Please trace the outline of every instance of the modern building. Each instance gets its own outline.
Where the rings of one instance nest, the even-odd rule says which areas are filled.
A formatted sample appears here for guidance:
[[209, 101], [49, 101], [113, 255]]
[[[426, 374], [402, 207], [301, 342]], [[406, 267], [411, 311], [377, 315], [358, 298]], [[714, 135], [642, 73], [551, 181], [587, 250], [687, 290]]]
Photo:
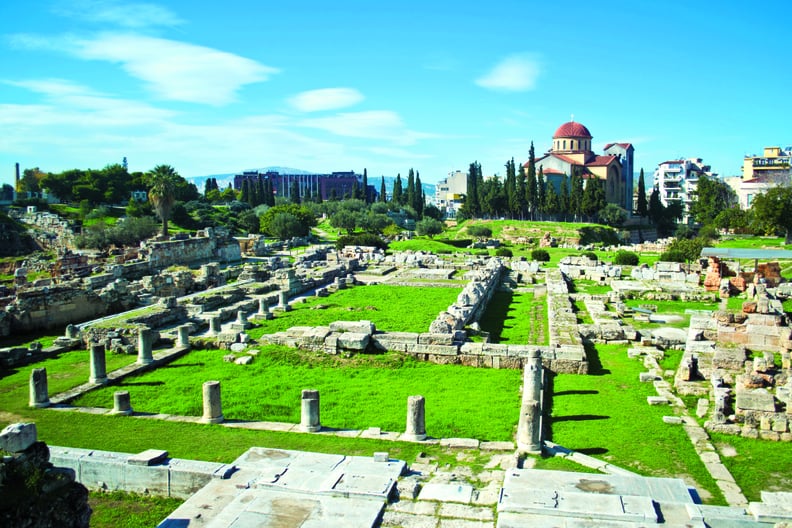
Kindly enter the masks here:
[[746, 209], [750, 207], [755, 196], [763, 193], [776, 186], [792, 184], [792, 147], [782, 148], [775, 146], [765, 147], [762, 156], [751, 155], [744, 158], [741, 181], [735, 190], [738, 196], [740, 207]]
[[[586, 180], [595, 178], [605, 181], [606, 202], [616, 204], [626, 209], [630, 215], [633, 211], [633, 164], [634, 148], [630, 143], [611, 143], [606, 145], [604, 155], [597, 155], [591, 149], [592, 136], [587, 127], [571, 120], [557, 128], [553, 136], [553, 146], [546, 154], [536, 159], [535, 165], [538, 172], [541, 167], [546, 181], [554, 185], [558, 191], [562, 177], [571, 177], [574, 173]], [[528, 161], [523, 165], [527, 169]]]
[[[269, 180], [272, 184], [273, 192], [276, 197], [292, 198], [289, 195], [293, 181], [297, 182], [301, 197], [321, 195], [322, 199], [326, 200], [335, 198], [340, 199], [351, 196], [354, 185], [362, 186], [362, 175], [358, 175], [354, 171], [342, 172], [335, 172], [328, 174], [281, 174], [276, 171], [261, 172], [257, 171], [246, 171], [234, 176], [234, 190], [240, 190], [244, 181], [258, 185], [260, 180]], [[369, 202], [376, 201], [378, 193], [373, 185], [368, 185], [366, 191]]]
[[710, 166], [704, 164], [701, 158], [682, 159], [670, 160], [660, 163], [654, 173], [654, 184], [658, 188], [661, 201], [665, 207], [672, 203], [681, 203], [684, 211], [682, 221], [684, 223], [689, 223], [692, 219], [688, 214], [692, 200], [693, 200], [699, 179], [703, 175], [710, 177], [717, 177], [718, 175], [712, 172]]
[[435, 187], [435, 203], [439, 210], [444, 213], [447, 218], [455, 218], [457, 213], [462, 205], [464, 196], [467, 192], [467, 174], [458, 170], [450, 172], [447, 178], [438, 182]]

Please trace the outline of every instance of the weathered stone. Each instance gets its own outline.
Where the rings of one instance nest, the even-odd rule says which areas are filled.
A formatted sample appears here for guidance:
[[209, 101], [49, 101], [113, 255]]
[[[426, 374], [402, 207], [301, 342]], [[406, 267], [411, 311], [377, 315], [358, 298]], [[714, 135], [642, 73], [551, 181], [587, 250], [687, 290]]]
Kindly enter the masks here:
[[106, 384], [108, 380], [106, 373], [106, 355], [105, 346], [102, 344], [92, 344], [90, 348], [90, 371], [89, 382], [95, 384]]
[[30, 407], [39, 408], [47, 407], [51, 404], [48, 395], [48, 390], [47, 373], [46, 368], [33, 368], [31, 372], [29, 383], [29, 390], [30, 396], [29, 403]]
[[253, 356], [244, 356], [237, 358], [234, 362], [235, 364], [240, 365], [248, 365], [252, 363], [253, 361]]
[[7, 426], [0, 433], [0, 449], [8, 452], [15, 453], [21, 452], [26, 450], [37, 441], [37, 431], [35, 423], [15, 423]]
[[203, 411], [202, 422], [215, 424], [224, 422], [224, 418], [222, 412], [222, 407], [220, 385], [220, 381], [207, 381], [202, 385], [203, 399]]
[[423, 396], [416, 395], [408, 397], [407, 416], [406, 429], [402, 439], [410, 441], [422, 441], [426, 439], [425, 420], [425, 400]]
[[317, 432], [321, 430], [320, 413], [320, 396], [318, 390], [303, 390], [301, 397], [301, 420], [300, 427], [303, 432]]
[[374, 324], [370, 321], [362, 320], [360, 321], [338, 321], [330, 323], [329, 327], [331, 331], [338, 332], [345, 332], [360, 333], [370, 335], [374, 334], [376, 330]]
[[114, 394], [114, 406], [112, 414], [129, 415], [133, 414], [133, 410], [131, 406], [130, 395], [129, 391], [115, 391]]

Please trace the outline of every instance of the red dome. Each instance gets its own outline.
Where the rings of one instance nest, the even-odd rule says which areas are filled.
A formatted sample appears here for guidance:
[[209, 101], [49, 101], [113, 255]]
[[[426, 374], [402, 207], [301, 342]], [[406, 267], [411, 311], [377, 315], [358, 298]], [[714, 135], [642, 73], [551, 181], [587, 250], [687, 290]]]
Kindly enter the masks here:
[[592, 136], [587, 128], [583, 125], [574, 121], [570, 121], [561, 125], [556, 131], [553, 138], [584, 138], [591, 139]]

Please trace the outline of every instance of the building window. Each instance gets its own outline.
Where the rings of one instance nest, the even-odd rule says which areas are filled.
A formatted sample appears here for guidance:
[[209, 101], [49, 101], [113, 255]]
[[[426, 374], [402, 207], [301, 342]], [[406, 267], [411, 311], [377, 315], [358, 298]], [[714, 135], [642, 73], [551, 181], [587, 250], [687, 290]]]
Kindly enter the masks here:
[[753, 196], [752, 194], [747, 194], [746, 199], [746, 205], [751, 207]]
[[566, 140], [563, 140], [563, 149], [566, 150]]

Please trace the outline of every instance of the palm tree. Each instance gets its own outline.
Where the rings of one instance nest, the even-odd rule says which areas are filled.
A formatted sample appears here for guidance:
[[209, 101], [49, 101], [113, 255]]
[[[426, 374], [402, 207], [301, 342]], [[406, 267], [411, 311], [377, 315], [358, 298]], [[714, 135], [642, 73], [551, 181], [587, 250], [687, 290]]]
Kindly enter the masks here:
[[175, 201], [175, 192], [179, 176], [175, 169], [169, 165], [158, 165], [146, 175], [147, 181], [150, 186], [148, 196], [158, 215], [162, 220], [163, 224], [162, 231], [162, 237], [168, 238], [168, 221], [172, 207]]

